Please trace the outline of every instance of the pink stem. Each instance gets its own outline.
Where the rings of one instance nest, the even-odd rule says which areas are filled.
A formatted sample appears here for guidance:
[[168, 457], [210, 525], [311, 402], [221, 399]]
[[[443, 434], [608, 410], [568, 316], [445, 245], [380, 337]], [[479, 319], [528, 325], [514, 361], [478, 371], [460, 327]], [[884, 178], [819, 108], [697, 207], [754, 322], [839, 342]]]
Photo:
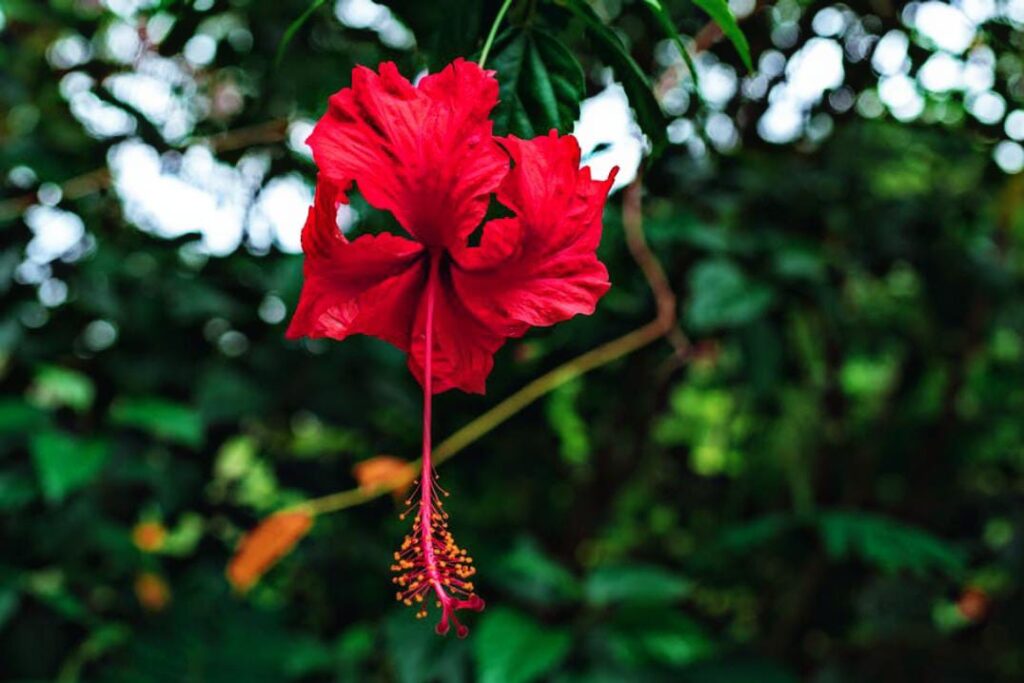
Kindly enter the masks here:
[[[455, 612], [460, 609], [482, 610], [486, 603], [472, 592], [472, 584], [464, 580], [472, 573], [465, 570], [465, 563], [473, 561], [454, 544], [447, 530], [439, 499], [435, 502], [431, 439], [432, 402], [433, 319], [442, 251], [431, 251], [426, 292], [424, 371], [422, 384], [424, 391], [422, 465], [421, 475], [418, 540], [426, 579], [436, 595], [442, 615], [435, 631], [444, 635], [453, 623], [458, 637], [465, 637], [469, 630], [459, 622]], [[463, 598], [449, 593], [452, 588], [467, 596]], [[439, 528], [443, 533], [440, 539], [436, 538]]]
[[433, 502], [433, 475], [431, 458], [432, 388], [433, 322], [435, 298], [438, 276], [440, 252], [434, 252], [430, 255], [426, 296], [425, 345], [423, 389], [424, 388], [422, 463], [420, 495], [420, 522], [421, 546], [428, 577], [442, 605], [442, 610], [447, 611], [447, 604], [450, 599], [444, 589], [435, 556], [432, 530]]

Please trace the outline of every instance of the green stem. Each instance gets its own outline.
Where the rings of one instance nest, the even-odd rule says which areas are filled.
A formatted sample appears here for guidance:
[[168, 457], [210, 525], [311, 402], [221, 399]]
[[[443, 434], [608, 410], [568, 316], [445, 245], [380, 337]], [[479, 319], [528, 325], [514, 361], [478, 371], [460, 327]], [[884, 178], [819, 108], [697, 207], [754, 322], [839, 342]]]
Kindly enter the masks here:
[[[659, 318], [620, 337], [568, 361], [529, 383], [455, 432], [433, 449], [433, 465], [440, 465], [544, 395], [582, 375], [625, 356], [663, 337], [671, 326], [671, 322]], [[373, 488], [356, 488], [301, 502], [290, 508], [305, 511], [313, 515], [327, 514], [358, 505], [383, 495], [395, 487], [386, 484]]]
[[491, 27], [482, 50], [478, 65], [483, 68], [485, 64], [499, 27], [504, 17], [512, 3], [512, 0], [505, 0], [499, 10]]

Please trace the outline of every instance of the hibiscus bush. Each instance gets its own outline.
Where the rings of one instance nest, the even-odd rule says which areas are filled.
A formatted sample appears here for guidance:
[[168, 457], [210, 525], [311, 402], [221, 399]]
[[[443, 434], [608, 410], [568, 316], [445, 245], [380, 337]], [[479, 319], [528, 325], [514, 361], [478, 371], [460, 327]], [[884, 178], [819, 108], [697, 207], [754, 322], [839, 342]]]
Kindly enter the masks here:
[[0, 681], [34, 682], [623, 681], [1018, 681], [1024, 678], [1024, 388], [1024, 99], [1022, 2], [811, 3], [704, 0], [5, 0], [0, 6], [0, 573]]

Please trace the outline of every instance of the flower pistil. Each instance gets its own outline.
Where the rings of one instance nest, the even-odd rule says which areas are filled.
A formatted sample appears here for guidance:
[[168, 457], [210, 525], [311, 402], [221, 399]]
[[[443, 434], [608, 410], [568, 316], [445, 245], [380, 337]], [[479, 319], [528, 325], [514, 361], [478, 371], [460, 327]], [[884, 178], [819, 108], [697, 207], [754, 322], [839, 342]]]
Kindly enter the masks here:
[[468, 628], [460, 623], [455, 613], [460, 609], [483, 610], [485, 603], [474, 591], [474, 585], [470, 579], [476, 572], [472, 557], [457, 545], [448, 527], [448, 514], [443, 508], [442, 497], [449, 494], [438, 485], [431, 458], [433, 330], [434, 301], [437, 288], [438, 272], [442, 251], [430, 252], [425, 302], [424, 396], [422, 468], [417, 488], [405, 503], [410, 507], [401, 515], [402, 519], [414, 514], [413, 529], [404, 538], [399, 551], [395, 551], [392, 569], [396, 574], [393, 580], [398, 587], [396, 598], [408, 606], [418, 605], [417, 618], [426, 618], [427, 610], [424, 604], [431, 592], [436, 596], [435, 606], [442, 611], [436, 630], [439, 635], [445, 635], [453, 622], [460, 639], [468, 634]]

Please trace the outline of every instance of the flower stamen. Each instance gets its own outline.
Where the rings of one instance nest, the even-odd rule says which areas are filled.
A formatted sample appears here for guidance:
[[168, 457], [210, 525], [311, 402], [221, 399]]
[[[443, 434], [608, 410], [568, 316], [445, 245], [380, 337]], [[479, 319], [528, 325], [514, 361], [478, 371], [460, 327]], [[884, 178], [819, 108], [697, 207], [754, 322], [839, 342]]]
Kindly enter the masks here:
[[477, 572], [467, 551], [458, 546], [448, 528], [448, 513], [443, 509], [442, 498], [449, 493], [439, 486], [431, 462], [432, 360], [434, 300], [436, 292], [440, 252], [431, 253], [426, 296], [422, 469], [416, 489], [406, 502], [409, 507], [400, 515], [402, 519], [414, 514], [413, 526], [394, 555], [392, 570], [396, 575], [393, 580], [397, 587], [396, 599], [406, 605], [417, 607], [416, 618], [425, 618], [427, 614], [426, 602], [431, 591], [436, 598], [434, 605], [442, 611], [436, 630], [438, 634], [445, 635], [453, 623], [459, 638], [468, 635], [468, 628], [459, 622], [455, 611], [462, 609], [482, 611], [486, 603], [475, 593], [471, 577]]

